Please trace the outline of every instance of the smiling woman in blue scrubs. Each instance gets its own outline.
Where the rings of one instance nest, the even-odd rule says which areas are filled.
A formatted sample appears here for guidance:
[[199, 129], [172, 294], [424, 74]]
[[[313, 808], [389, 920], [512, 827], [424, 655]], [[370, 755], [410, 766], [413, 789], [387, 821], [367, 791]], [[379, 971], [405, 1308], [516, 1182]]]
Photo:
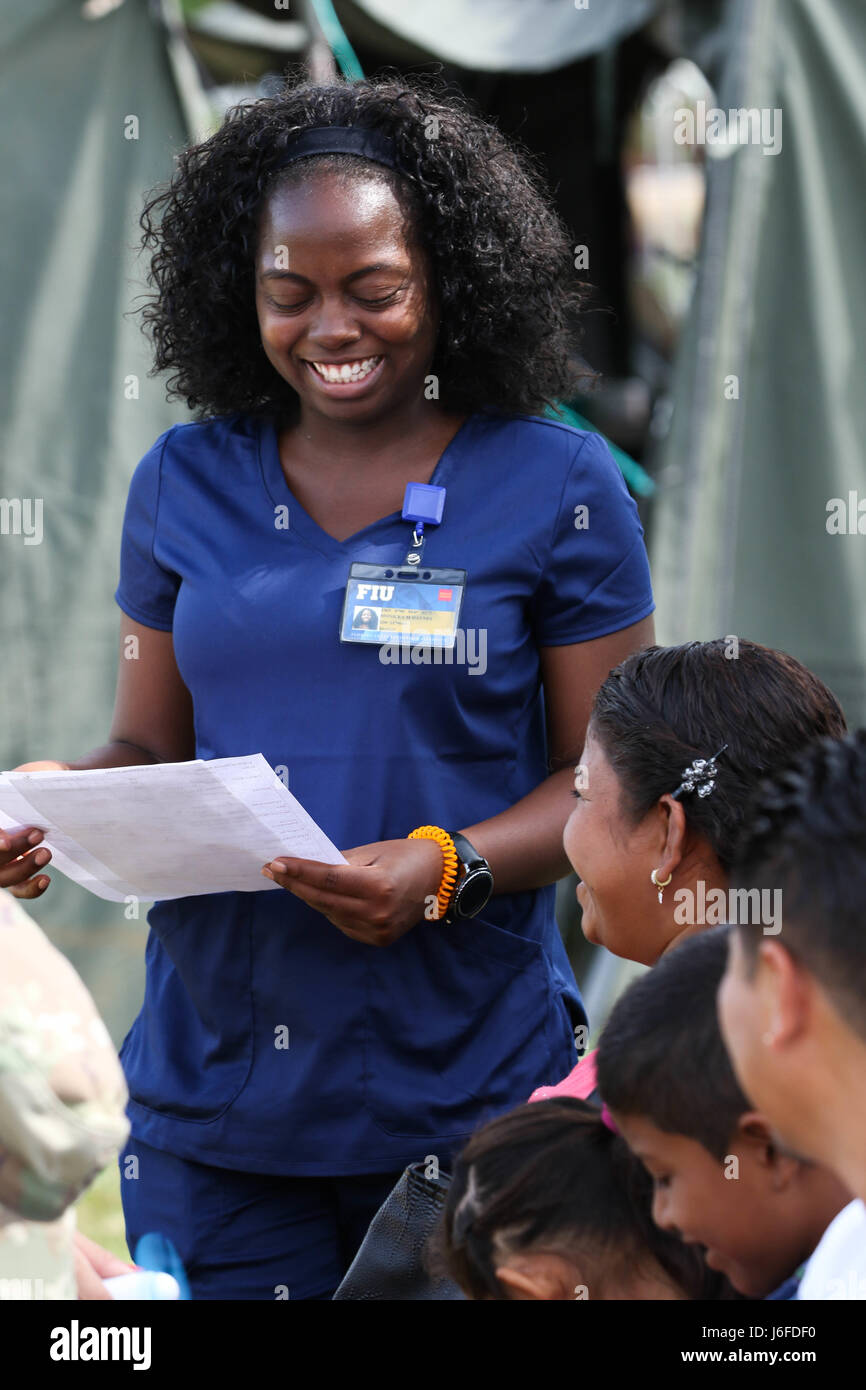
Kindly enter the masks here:
[[[637, 511], [601, 439], [540, 417], [547, 401], [570, 390], [571, 245], [543, 193], [504, 139], [452, 99], [401, 82], [297, 88], [234, 112], [214, 137], [182, 156], [174, 180], [144, 214], [156, 293], [147, 309], [158, 365], [200, 417], [162, 434], [134, 471], [124, 523], [118, 600], [140, 655], [120, 662], [116, 711], [108, 745], [66, 766], [77, 768], [262, 753], [346, 856], [344, 867], [277, 859], [262, 869], [285, 892], [224, 893], [156, 903], [150, 912], [145, 1002], [121, 1050], [131, 1096], [132, 1133], [122, 1186], [129, 1241], [152, 1229], [172, 1238], [186, 1264], [195, 1298], [329, 1298], [377, 1207], [405, 1165], [434, 1154], [443, 1166], [476, 1125], [569, 1071], [584, 1010], [554, 921], [554, 882], [568, 870], [561, 839], [590, 701], [609, 668], [652, 639], [652, 592]], [[425, 531], [424, 567], [467, 570], [458, 646], [448, 654], [339, 639], [350, 565], [401, 566], [413, 535], [400, 510], [409, 481], [446, 489], [442, 523]], [[443, 851], [434, 838], [406, 838], [423, 825], [463, 834], [493, 873], [494, 894], [477, 915], [441, 921], [429, 907], [443, 897]], [[24, 838], [0, 859], [0, 883], [35, 898], [47, 882]]]

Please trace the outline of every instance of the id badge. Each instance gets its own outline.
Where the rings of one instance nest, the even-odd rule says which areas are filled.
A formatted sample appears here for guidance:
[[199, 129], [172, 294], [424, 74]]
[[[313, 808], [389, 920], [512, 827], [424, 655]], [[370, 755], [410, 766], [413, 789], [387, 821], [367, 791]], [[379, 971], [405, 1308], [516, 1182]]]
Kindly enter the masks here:
[[466, 570], [424, 567], [416, 571], [402, 567], [387, 567], [357, 562], [351, 564], [340, 625], [340, 640], [344, 642], [411, 645], [420, 644], [433, 647], [454, 648], [466, 582]]

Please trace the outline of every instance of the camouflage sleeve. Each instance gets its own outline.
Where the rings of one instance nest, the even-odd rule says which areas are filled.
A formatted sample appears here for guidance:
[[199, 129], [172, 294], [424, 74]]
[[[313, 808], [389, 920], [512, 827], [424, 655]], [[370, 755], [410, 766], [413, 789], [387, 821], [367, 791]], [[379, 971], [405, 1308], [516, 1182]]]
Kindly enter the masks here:
[[127, 1093], [115, 1049], [90, 995], [72, 967], [12, 896], [0, 889], [0, 1206], [25, 1218], [40, 1221], [55, 1220], [121, 1148], [129, 1131], [124, 1111]]

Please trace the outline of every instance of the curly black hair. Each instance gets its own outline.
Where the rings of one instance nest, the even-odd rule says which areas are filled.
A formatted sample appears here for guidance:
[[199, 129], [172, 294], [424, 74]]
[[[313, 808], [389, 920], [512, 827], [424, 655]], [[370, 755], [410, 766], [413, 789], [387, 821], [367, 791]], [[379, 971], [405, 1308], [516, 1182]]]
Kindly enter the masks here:
[[254, 260], [262, 205], [275, 180], [296, 179], [300, 171], [325, 159], [342, 169], [359, 167], [358, 156], [315, 156], [276, 172], [289, 141], [309, 126], [354, 125], [383, 131], [394, 142], [403, 174], [364, 161], [364, 172], [389, 179], [418, 241], [429, 257], [439, 317], [437, 345], [430, 371], [438, 377], [440, 403], [450, 411], [539, 414], [557, 398], [569, 398], [580, 373], [574, 359], [574, 321], [582, 300], [582, 285], [574, 273], [571, 241], [531, 160], [437, 78], [389, 76], [351, 84], [290, 82], [276, 95], [232, 108], [214, 136], [180, 153], [171, 183], [149, 195], [140, 219], [143, 250], [153, 252], [147, 282], [155, 291], [138, 310], [155, 347], [152, 375], [171, 368], [168, 397], [183, 398], [198, 418], [240, 412], [289, 416], [297, 412], [298, 396], [269, 363], [261, 344], [255, 304]]

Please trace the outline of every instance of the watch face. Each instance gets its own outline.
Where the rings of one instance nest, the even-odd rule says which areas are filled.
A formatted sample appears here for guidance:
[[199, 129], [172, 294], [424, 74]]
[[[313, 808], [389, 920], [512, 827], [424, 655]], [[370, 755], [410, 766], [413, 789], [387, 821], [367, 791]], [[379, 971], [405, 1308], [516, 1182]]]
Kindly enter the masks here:
[[491, 895], [493, 884], [492, 874], [489, 869], [481, 868], [469, 872], [458, 885], [454, 902], [456, 915], [460, 917], [473, 917], [485, 906]]

